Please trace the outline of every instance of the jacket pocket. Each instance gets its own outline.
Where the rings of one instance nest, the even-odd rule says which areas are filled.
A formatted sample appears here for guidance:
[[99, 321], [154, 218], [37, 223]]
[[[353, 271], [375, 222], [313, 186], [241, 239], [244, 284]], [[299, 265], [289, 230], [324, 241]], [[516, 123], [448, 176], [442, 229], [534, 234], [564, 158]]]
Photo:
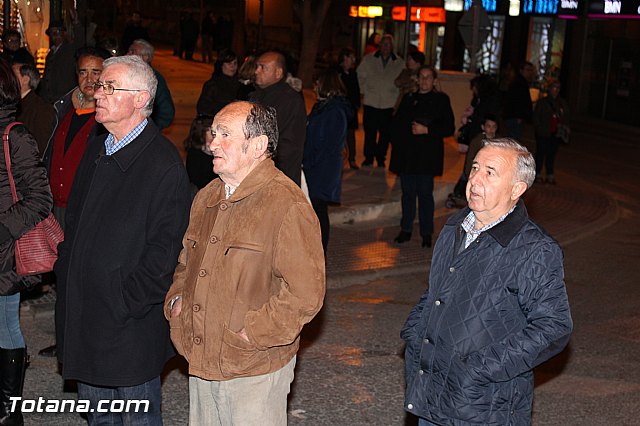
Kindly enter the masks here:
[[171, 340], [177, 352], [181, 355], [189, 362], [189, 359], [184, 348], [183, 341], [184, 336], [182, 330], [182, 314], [175, 317], [170, 317], [169, 321], [170, 329], [170, 334]]
[[263, 245], [257, 243], [237, 241], [232, 241], [227, 247], [225, 251], [225, 256], [237, 254], [263, 253]]
[[265, 374], [269, 372], [270, 364], [268, 352], [260, 350], [245, 340], [239, 335], [225, 327], [223, 334], [220, 360], [222, 374], [226, 377], [236, 377]]

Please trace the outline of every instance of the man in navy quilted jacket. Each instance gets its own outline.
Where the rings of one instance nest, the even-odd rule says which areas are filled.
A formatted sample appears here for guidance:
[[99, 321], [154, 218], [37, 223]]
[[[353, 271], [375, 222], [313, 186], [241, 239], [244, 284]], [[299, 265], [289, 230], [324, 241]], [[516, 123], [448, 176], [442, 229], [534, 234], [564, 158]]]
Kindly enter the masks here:
[[533, 368], [559, 353], [568, 343], [573, 326], [564, 282], [563, 255], [558, 243], [529, 218], [521, 196], [534, 183], [535, 163], [532, 155], [513, 139], [488, 140], [475, 157], [466, 190], [468, 207], [451, 217], [443, 228], [434, 250], [428, 290], [411, 312], [401, 334], [406, 343], [405, 362], [406, 384], [405, 409], [420, 418], [419, 425], [530, 425], [533, 394]]

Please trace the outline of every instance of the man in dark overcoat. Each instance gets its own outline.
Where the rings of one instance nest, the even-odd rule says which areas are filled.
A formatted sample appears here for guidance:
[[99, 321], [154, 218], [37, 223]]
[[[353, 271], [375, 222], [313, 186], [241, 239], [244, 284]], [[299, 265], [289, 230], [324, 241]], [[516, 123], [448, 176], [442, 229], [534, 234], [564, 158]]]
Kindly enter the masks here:
[[[62, 378], [78, 381], [78, 399], [90, 400], [89, 424], [162, 424], [160, 409], [161, 397], [160, 374], [166, 361], [174, 354], [169, 337], [169, 328], [163, 317], [163, 301], [170, 285], [188, 220], [190, 202], [188, 177], [176, 149], [147, 118], [150, 114], [157, 84], [152, 68], [136, 55], [106, 59], [100, 80], [95, 84], [96, 119], [109, 133], [91, 138], [78, 168], [67, 207], [65, 240], [60, 247], [60, 257], [55, 267], [58, 283], [56, 310], [56, 326], [59, 360], [62, 364]], [[124, 405], [132, 411], [119, 413], [99, 412], [98, 400], [143, 400], [143, 406], [135, 412], [136, 405]]]

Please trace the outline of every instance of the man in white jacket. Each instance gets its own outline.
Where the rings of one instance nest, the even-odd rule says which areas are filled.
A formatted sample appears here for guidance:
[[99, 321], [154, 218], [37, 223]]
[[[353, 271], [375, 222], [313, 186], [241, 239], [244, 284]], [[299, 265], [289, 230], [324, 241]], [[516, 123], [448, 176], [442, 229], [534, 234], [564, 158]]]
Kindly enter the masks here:
[[357, 70], [359, 84], [361, 91], [364, 95], [364, 101], [363, 124], [365, 136], [364, 152], [365, 160], [362, 166], [372, 166], [375, 158], [379, 167], [385, 167], [386, 154], [388, 149], [393, 108], [398, 97], [399, 92], [394, 83], [395, 79], [405, 67], [404, 59], [393, 53], [393, 36], [386, 34], [381, 38], [379, 50], [364, 57]]

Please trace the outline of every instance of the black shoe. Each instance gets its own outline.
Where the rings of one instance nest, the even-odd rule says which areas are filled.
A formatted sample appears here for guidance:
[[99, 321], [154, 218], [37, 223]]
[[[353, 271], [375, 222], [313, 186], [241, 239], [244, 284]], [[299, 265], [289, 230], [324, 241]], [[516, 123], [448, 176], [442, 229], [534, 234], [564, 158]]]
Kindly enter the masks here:
[[373, 165], [373, 160], [368, 160], [368, 159], [364, 161], [361, 166], [364, 167], [369, 167]]
[[427, 235], [429, 236], [424, 236], [422, 239], [422, 248], [426, 248], [424, 247], [431, 248], [432, 246], [432, 239], [431, 235]]
[[409, 241], [411, 238], [411, 233], [407, 232], [401, 231], [398, 235], [394, 240], [394, 242], [399, 243], [403, 243]]
[[381, 168], [385, 168], [385, 162], [383, 161], [378, 161], [377, 164], [378, 167]]
[[54, 344], [39, 351], [38, 353], [40, 356], [47, 357], [56, 357], [57, 355], [57, 348], [56, 344]]
[[359, 167], [356, 163], [355, 161], [350, 161], [349, 164], [350, 168], [354, 170], [358, 170], [359, 168]]

